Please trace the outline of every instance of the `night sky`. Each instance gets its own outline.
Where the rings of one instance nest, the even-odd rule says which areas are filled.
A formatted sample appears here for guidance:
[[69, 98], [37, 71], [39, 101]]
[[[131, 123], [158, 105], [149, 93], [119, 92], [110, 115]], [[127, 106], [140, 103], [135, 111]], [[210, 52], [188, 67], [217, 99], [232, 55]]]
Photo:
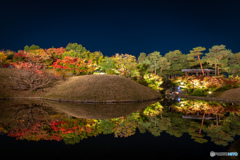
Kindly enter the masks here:
[[87, 49], [93, 52], [100, 51], [105, 55], [111, 56], [117, 53], [127, 53], [138, 57], [140, 52], [150, 53], [154, 51], [160, 51], [162, 55], [170, 51], [178, 49], [187, 54], [193, 47], [202, 46], [208, 49], [214, 45], [225, 44], [227, 49], [231, 49], [233, 53], [240, 52], [240, 0], [199, 0], [150, 0], [146, 1], [140, 0], [96, 0], [74, 1], [68, 0], [64, 1], [58, 0], [53, 1], [45, 0], [20, 1], [6, 0], [6, 2], [0, 1], [0, 49], [10, 49], [16, 51], [23, 49], [25, 45], [38, 45], [42, 48], [61, 47], [65, 47], [69, 42], [82, 44]]

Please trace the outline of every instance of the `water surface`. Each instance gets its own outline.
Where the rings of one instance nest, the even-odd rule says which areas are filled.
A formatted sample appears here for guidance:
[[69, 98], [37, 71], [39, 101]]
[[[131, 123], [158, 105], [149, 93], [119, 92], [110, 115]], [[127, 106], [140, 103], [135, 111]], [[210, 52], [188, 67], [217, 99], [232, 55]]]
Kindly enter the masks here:
[[[23, 100], [5, 101], [1, 101], [0, 110], [0, 130], [1, 134], [0, 139], [1, 153], [10, 156], [17, 154], [20, 157], [62, 157], [64, 156], [69, 157], [78, 155], [82, 158], [89, 159], [103, 158], [108, 159], [133, 156], [137, 158], [152, 158], [156, 156], [166, 159], [177, 159], [181, 157], [187, 159], [210, 158], [210, 151], [221, 152], [236, 152], [240, 153], [240, 118], [239, 114], [240, 108], [240, 104], [212, 102], [195, 100], [182, 99], [178, 101], [157, 101], [141, 103], [119, 104], [80, 104], [62, 103], [46, 101], [29, 101]], [[213, 157], [216, 159], [222, 158], [227, 159], [231, 157]], [[238, 159], [240, 157], [233, 157]]]

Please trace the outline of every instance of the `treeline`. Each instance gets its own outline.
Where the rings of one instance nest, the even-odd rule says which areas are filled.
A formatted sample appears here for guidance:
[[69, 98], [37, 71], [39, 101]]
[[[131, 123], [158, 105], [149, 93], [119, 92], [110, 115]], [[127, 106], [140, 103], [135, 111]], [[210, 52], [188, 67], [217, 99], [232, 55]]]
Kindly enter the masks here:
[[190, 50], [188, 54], [184, 54], [179, 50], [170, 51], [163, 56], [157, 51], [147, 54], [141, 52], [138, 58], [129, 54], [119, 54], [117, 53], [111, 57], [105, 56], [99, 51], [91, 52], [80, 44], [74, 43], [69, 43], [66, 47], [43, 49], [36, 45], [25, 46], [23, 50], [19, 50], [18, 53], [9, 50], [5, 51], [0, 51], [0, 66], [7, 67], [19, 67], [25, 63], [29, 63], [39, 65], [43, 68], [52, 68], [58, 70], [62, 70], [69, 75], [77, 75], [92, 74], [95, 72], [104, 72], [108, 74], [116, 74], [134, 78], [143, 76], [149, 73], [154, 73], [157, 75], [170, 78], [173, 78], [177, 75], [183, 75], [182, 69], [201, 69], [203, 74], [206, 68], [215, 70], [215, 75], [219, 75], [226, 72], [235, 76], [240, 74], [240, 52], [234, 54], [231, 50], [227, 49], [225, 45], [216, 45], [209, 49], [208, 53], [202, 53], [207, 49], [203, 47], [197, 47]]
[[153, 72], [157, 74], [162, 76], [167, 75], [173, 78], [177, 75], [182, 75], [182, 69], [200, 69], [204, 75], [204, 69], [215, 69], [215, 75], [219, 75], [226, 72], [235, 76], [240, 74], [240, 52], [233, 54], [231, 50], [227, 49], [225, 45], [216, 45], [209, 49], [208, 53], [202, 53], [207, 49], [203, 47], [197, 47], [192, 49], [188, 54], [184, 54], [179, 50], [170, 51], [163, 56], [158, 52], [156, 51], [146, 55], [146, 53], [140, 53], [140, 56], [138, 58], [138, 64], [142, 64], [142, 68], [147, 67], [148, 71]]

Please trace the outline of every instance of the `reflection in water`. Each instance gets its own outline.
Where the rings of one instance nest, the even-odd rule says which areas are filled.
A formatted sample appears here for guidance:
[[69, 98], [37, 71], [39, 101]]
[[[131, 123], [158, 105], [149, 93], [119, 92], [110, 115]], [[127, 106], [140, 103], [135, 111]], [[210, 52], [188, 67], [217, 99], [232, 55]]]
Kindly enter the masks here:
[[195, 142], [202, 143], [206, 143], [209, 136], [214, 144], [226, 146], [230, 142], [234, 141], [234, 137], [240, 134], [240, 105], [229, 103], [210, 102], [195, 100], [188, 100], [186, 99], [179, 102], [175, 102], [170, 105], [166, 105], [162, 102], [133, 103], [131, 104], [116, 104], [106, 105], [102, 104], [94, 105], [86, 104], [82, 105], [78, 104], [60, 103], [44, 101], [1, 101], [0, 111], [0, 132], [17, 139], [22, 139], [38, 141], [39, 140], [62, 140], [67, 144], [73, 144], [78, 143], [84, 139], [101, 134], [114, 134], [115, 137], [127, 137], [135, 134], [137, 128], [142, 133], [149, 132], [154, 136], [160, 136], [163, 131], [169, 134], [180, 138], [184, 133], [188, 133]]

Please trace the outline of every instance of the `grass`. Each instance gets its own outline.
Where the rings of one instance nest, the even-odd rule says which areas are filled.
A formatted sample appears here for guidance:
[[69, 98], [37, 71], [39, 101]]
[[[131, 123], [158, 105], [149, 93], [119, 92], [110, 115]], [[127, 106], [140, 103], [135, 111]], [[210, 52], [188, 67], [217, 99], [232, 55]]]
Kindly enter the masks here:
[[91, 100], [95, 101], [118, 100], [123, 100], [138, 101], [154, 99], [161, 98], [161, 94], [157, 92], [148, 87], [142, 85], [132, 80], [125, 78], [121, 76], [113, 75], [87, 75], [83, 76], [69, 77], [64, 82], [63, 80], [56, 82], [53, 87], [46, 88], [43, 91], [39, 90], [34, 92], [30, 91], [14, 90], [13, 89], [9, 76], [16, 76], [18, 71], [13, 69], [7, 68], [0, 68], [0, 97], [39, 97], [59, 99], [70, 100]]
[[65, 99], [70, 100], [89, 100], [98, 101], [115, 100], [119, 101], [123, 100], [138, 101], [160, 98], [161, 94], [145, 86], [139, 84], [132, 80], [125, 78], [121, 76], [113, 75], [86, 75], [84, 76], [70, 77], [67, 81], [58, 85], [53, 87], [52, 91], [47, 93], [44, 97], [47, 98]]
[[240, 100], [240, 88], [234, 88], [236, 89], [231, 89], [223, 92], [221, 93], [217, 96], [218, 98], [227, 99], [236, 100]]

